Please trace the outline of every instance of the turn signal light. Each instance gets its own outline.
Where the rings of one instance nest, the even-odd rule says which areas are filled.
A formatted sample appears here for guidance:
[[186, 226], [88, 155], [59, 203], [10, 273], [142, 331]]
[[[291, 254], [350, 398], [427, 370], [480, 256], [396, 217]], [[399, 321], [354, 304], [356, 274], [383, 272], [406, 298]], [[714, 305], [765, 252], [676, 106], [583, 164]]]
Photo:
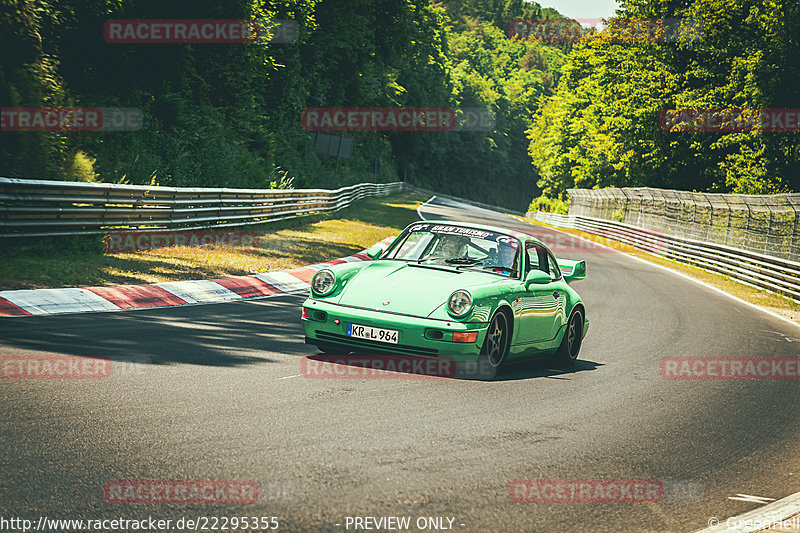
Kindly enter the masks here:
[[307, 319], [307, 308], [303, 307], [302, 308], [301, 318], [303, 319]]
[[476, 330], [472, 332], [453, 332], [453, 342], [468, 343], [473, 343], [477, 341], [478, 332]]

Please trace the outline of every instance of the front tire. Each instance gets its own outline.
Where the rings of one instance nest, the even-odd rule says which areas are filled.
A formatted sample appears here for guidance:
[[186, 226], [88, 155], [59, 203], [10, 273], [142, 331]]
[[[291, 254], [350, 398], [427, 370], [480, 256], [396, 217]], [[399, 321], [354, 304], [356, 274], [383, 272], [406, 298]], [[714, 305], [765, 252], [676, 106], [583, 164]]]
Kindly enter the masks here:
[[555, 358], [556, 362], [564, 366], [570, 366], [574, 364], [578, 357], [582, 342], [583, 334], [583, 313], [579, 310], [575, 310], [572, 314], [569, 321], [560, 346], [555, 354]]
[[509, 349], [510, 341], [510, 334], [511, 330], [507, 315], [502, 311], [495, 314], [490, 323], [481, 352], [481, 358], [483, 358], [494, 368], [499, 368], [504, 362]]

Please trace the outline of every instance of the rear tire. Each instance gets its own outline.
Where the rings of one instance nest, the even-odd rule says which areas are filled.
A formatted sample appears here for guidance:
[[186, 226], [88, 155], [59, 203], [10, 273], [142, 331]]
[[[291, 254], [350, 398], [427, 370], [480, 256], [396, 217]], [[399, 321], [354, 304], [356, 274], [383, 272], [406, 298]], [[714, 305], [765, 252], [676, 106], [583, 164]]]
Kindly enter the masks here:
[[554, 356], [555, 362], [563, 366], [570, 366], [574, 364], [578, 357], [582, 342], [583, 334], [583, 313], [578, 309], [573, 312], [568, 322], [561, 344]]

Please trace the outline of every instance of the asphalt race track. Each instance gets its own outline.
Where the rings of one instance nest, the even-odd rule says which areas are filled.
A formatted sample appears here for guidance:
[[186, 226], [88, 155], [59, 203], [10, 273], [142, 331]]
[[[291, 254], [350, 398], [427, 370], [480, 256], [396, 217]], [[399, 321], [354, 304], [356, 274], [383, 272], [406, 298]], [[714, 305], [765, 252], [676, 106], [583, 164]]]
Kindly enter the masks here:
[[[800, 389], [797, 381], [679, 381], [663, 379], [658, 370], [661, 358], [689, 356], [796, 356], [800, 345], [800, 329], [655, 266], [501, 215], [447, 201], [433, 201], [420, 209], [426, 218], [479, 221], [512, 227], [539, 235], [552, 245], [557, 256], [587, 261], [587, 279], [574, 285], [586, 302], [591, 325], [575, 369], [563, 372], [542, 361], [513, 366], [493, 380], [437, 379], [309, 379], [300, 375], [300, 359], [317, 351], [304, 344], [298, 309], [304, 294], [252, 301], [126, 312], [0, 319], [0, 357], [41, 354], [60, 354], [110, 358], [114, 369], [107, 379], [0, 379], [0, 517], [69, 519], [277, 516], [281, 531], [346, 531], [347, 516], [451, 517], [456, 531], [692, 531], [705, 527], [710, 517], [726, 518], [760, 506], [727, 498], [741, 493], [779, 499], [800, 490]], [[111, 480], [250, 480], [259, 483], [258, 502], [244, 505], [131, 505], [106, 503], [102, 487]], [[517, 503], [509, 498], [509, 483], [521, 479], [601, 480], [660, 480], [665, 496], [656, 503]]]

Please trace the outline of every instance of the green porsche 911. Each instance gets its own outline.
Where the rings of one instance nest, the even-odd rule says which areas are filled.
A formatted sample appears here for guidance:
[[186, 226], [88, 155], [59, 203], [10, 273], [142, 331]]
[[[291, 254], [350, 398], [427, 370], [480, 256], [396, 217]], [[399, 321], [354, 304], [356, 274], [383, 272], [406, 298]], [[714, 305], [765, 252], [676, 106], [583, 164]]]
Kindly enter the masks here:
[[448, 357], [455, 361], [481, 361], [497, 368], [506, 361], [536, 355], [551, 355], [564, 365], [576, 361], [588, 324], [585, 307], [580, 297], [568, 283], [585, 278], [585, 262], [557, 259], [543, 243], [530, 235], [501, 228], [468, 223], [441, 221], [424, 221], [411, 224], [387, 247], [377, 245], [366, 252], [374, 261], [338, 264], [318, 271], [312, 278], [310, 297], [303, 303], [302, 316], [306, 341], [328, 354], [363, 353], [367, 352], [426, 357]]

